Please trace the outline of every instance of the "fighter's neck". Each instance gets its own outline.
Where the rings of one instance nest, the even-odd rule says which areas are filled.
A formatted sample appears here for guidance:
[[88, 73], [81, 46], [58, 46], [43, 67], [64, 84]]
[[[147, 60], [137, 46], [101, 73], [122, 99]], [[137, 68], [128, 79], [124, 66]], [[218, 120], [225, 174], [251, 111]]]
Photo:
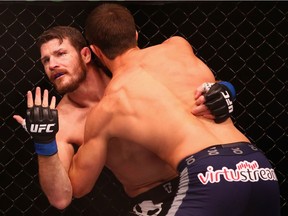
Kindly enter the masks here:
[[104, 72], [98, 70], [88, 70], [86, 79], [82, 82], [76, 90], [67, 94], [66, 95], [71, 102], [80, 107], [89, 107], [94, 105], [95, 103], [100, 101], [103, 96], [106, 86], [107, 86], [110, 79], [104, 73]]
[[129, 65], [136, 61], [138, 54], [140, 49], [137, 47], [130, 49], [124, 53], [116, 57], [115, 59], [111, 60], [110, 60], [106, 58], [105, 61], [106, 65], [109, 69], [112, 72], [113, 76], [117, 75], [118, 73], [124, 71], [123, 68], [125, 68]]

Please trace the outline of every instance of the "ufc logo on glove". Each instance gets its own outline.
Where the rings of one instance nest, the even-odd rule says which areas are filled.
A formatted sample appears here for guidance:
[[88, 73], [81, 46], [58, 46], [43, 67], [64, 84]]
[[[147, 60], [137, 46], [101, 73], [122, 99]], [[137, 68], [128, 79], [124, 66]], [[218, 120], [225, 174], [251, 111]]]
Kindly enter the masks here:
[[228, 107], [229, 113], [232, 113], [233, 112], [233, 108], [232, 101], [230, 99], [230, 95], [226, 90], [225, 93], [221, 92], [221, 93], [226, 100], [227, 105]]
[[47, 133], [51, 133], [55, 131], [54, 130], [50, 128], [55, 126], [55, 123], [52, 124], [31, 124], [30, 129], [29, 131], [33, 133], [39, 133], [43, 132], [43, 131]]
[[58, 130], [59, 125], [58, 120], [58, 113], [56, 109], [51, 109], [48, 107], [44, 107], [35, 105], [32, 107], [27, 109], [26, 123], [28, 131], [33, 138], [34, 141], [35, 151], [38, 155], [49, 156], [56, 154], [58, 150], [55, 137]]

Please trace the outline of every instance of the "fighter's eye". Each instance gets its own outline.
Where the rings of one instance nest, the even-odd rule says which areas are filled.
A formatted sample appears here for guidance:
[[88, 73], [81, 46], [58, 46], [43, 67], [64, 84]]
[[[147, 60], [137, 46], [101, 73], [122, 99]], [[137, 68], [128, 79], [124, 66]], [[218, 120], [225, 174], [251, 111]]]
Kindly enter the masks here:
[[58, 52], [58, 56], [62, 56], [66, 54], [66, 52], [60, 51], [62, 52]]
[[49, 58], [44, 58], [42, 59], [41, 60], [42, 64], [44, 65], [48, 63], [49, 62]]

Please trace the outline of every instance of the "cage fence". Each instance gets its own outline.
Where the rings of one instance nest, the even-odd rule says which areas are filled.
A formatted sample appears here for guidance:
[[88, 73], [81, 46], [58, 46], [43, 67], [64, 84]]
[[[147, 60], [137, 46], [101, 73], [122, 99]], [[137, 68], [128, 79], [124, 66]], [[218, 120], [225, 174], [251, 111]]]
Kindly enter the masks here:
[[[160, 43], [171, 36], [178, 35], [185, 37], [191, 44], [197, 56], [209, 66], [218, 80], [230, 81], [235, 86], [237, 93], [234, 111], [232, 118], [236, 126], [254, 143], [266, 154], [275, 169], [280, 184], [282, 216], [288, 214], [288, 206], [287, 119], [287, 64], [288, 2], [275, 1], [267, 2], [197, 2], [177, 2], [153, 1], [131, 2], [120, 2], [133, 12], [139, 33], [139, 47], [143, 48]], [[37, 38], [42, 32], [50, 27], [58, 25], [67, 25], [75, 27], [83, 31], [85, 19], [89, 13], [99, 2], [88, 1], [78, 2], [53, 1], [49, 2], [0, 2], [0, 105], [1, 130], [0, 161], [0, 215], [96, 215], [115, 216], [125, 215], [129, 204], [129, 199], [125, 194], [119, 182], [108, 169], [104, 169], [92, 192], [80, 199], [74, 199], [69, 207], [61, 211], [51, 206], [40, 188], [38, 177], [37, 158], [34, 152], [31, 138], [15, 121], [12, 117], [16, 113], [24, 116], [26, 109], [25, 95], [27, 91], [39, 86], [49, 89], [52, 93], [57, 95], [57, 101], [61, 98], [45, 76], [36, 44]]]

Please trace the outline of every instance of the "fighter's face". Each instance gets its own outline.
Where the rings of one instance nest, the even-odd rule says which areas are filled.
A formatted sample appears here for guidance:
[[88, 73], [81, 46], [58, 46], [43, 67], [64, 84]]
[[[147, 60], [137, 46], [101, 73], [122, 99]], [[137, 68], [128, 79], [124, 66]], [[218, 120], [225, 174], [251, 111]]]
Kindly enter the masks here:
[[45, 72], [51, 82], [52, 82], [56, 89], [60, 94], [64, 94], [68, 92], [71, 92], [78, 88], [81, 83], [86, 77], [86, 65], [81, 56], [71, 44], [68, 39], [64, 39], [62, 43], [57, 39], [53, 39], [42, 45], [40, 49], [41, 57], [41, 61], [44, 67]]

